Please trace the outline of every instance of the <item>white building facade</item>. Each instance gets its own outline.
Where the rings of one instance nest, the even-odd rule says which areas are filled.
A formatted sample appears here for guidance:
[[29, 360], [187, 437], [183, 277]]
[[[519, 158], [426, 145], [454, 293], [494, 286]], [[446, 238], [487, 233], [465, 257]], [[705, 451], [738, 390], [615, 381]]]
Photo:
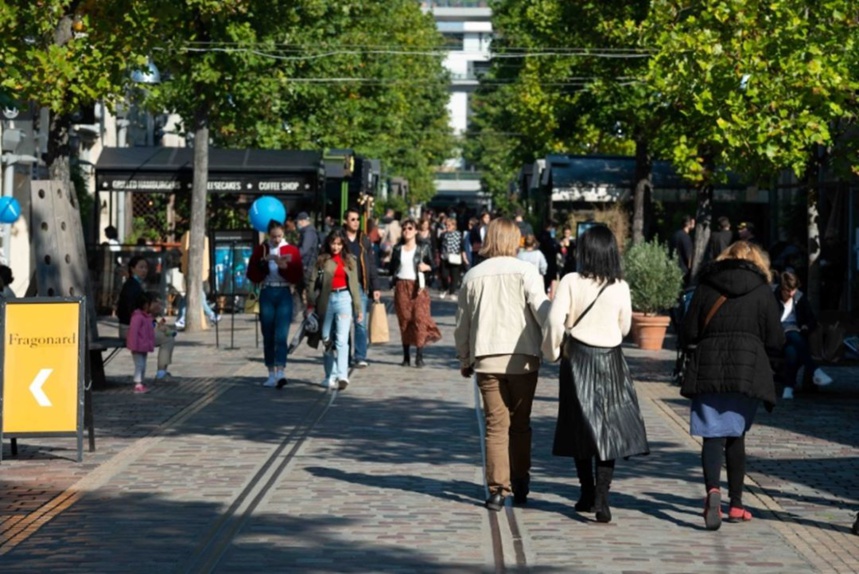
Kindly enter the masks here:
[[[444, 63], [451, 76], [450, 98], [448, 108], [452, 132], [461, 139], [468, 135], [471, 111], [471, 98], [478, 85], [479, 78], [489, 65], [492, 34], [491, 11], [486, 0], [438, 0], [421, 2], [423, 10], [433, 15], [437, 28], [445, 37], [448, 50]], [[490, 200], [481, 193], [480, 174], [470, 169], [461, 156], [447, 160], [438, 173], [435, 182], [437, 195], [434, 201], [440, 204], [457, 202], [461, 200], [472, 206], [485, 205]]]

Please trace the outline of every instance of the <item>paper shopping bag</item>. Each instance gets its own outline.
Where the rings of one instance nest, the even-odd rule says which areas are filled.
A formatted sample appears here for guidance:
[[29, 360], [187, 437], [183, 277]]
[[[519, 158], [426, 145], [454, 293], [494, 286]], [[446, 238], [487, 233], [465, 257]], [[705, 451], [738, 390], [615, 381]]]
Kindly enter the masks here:
[[389, 332], [387, 315], [385, 305], [380, 302], [374, 302], [371, 307], [369, 322], [369, 339], [371, 344], [389, 343]]
[[248, 292], [245, 298], [244, 305], [244, 309], [245, 313], [259, 314], [259, 294], [256, 290], [252, 290]]

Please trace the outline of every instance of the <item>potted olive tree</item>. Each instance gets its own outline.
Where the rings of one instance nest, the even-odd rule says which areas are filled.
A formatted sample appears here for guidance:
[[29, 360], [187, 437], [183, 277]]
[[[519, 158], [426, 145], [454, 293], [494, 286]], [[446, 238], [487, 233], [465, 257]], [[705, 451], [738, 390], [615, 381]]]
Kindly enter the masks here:
[[633, 338], [642, 350], [660, 350], [670, 321], [669, 317], [660, 313], [674, 306], [682, 289], [683, 277], [676, 258], [669, 255], [667, 246], [655, 239], [649, 242], [643, 242], [629, 247], [624, 254], [624, 274], [630, 288], [632, 303], [633, 313]]

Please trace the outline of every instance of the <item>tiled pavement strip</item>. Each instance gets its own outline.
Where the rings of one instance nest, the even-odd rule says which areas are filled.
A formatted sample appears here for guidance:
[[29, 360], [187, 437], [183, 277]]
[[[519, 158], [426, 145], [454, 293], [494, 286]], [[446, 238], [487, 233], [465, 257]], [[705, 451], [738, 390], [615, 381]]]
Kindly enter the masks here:
[[[83, 465], [74, 463], [73, 439], [21, 440], [21, 459], [10, 459], [6, 443], [0, 478], [0, 572], [182, 572], [199, 544], [298, 420], [325, 392], [315, 384], [322, 374], [317, 355], [304, 345], [289, 366], [295, 381], [281, 392], [258, 387], [263, 370], [251, 320], [238, 316], [235, 351], [222, 349], [229, 344], [229, 316], [221, 324], [221, 349], [214, 349], [214, 333], [179, 336], [173, 382], [158, 385], [148, 396], [133, 396], [130, 391], [131, 360], [124, 351], [108, 368], [111, 389], [95, 393], [97, 453], [85, 453]], [[697, 442], [686, 434], [686, 404], [666, 381], [673, 353], [646, 354], [629, 348], [628, 355], [640, 393], [653, 451], [650, 456], [619, 462], [612, 496], [614, 523], [600, 526], [572, 510], [578, 493], [570, 460], [551, 457], [558, 368], [545, 367], [535, 403], [533, 491], [527, 507], [514, 509], [531, 572], [859, 572], [859, 538], [847, 533], [854, 512], [859, 509], [856, 411], [859, 394], [855, 371], [832, 369], [837, 382], [820, 394], [803, 396], [760, 417], [748, 439], [751, 524], [725, 524], [718, 533], [706, 532], [699, 512], [703, 499]], [[402, 368], [395, 321], [391, 319], [392, 344], [371, 349], [371, 368], [359, 371], [240, 528], [215, 570], [221, 572], [494, 572], [487, 513], [483, 510], [479, 447], [471, 384], [458, 376], [452, 356], [453, 303], [433, 301], [445, 339], [427, 351], [427, 369]], [[509, 532], [504, 540], [507, 569], [514, 572]]]

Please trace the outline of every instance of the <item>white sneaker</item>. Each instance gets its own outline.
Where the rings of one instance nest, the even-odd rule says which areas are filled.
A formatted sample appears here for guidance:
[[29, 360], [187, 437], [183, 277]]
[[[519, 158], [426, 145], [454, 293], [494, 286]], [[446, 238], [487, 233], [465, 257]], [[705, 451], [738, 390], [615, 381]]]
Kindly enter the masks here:
[[217, 323], [221, 321], [221, 315], [215, 315], [211, 317], [209, 317], [209, 321], [212, 323]]
[[813, 381], [815, 385], [820, 386], [826, 386], [832, 383], [833, 379], [823, 371], [819, 368], [814, 371], [813, 376]]
[[447, 296], [447, 292], [445, 292], [443, 291], [440, 295], [440, 299], [444, 300]]
[[175, 325], [174, 325], [176, 329], [181, 330], [185, 328], [185, 323], [184, 319], [178, 319], [175, 323]]
[[270, 373], [268, 378], [267, 379], [262, 385], [263, 387], [272, 388], [276, 387], [277, 381], [277, 380], [274, 373]]
[[332, 378], [331, 379], [327, 379], [323, 382], [323, 386], [330, 390], [335, 390], [337, 387], [337, 383], [336, 379]]
[[789, 387], [785, 387], [783, 391], [782, 399], [790, 400], [794, 398], [794, 393], [793, 388]]
[[349, 385], [349, 381], [346, 379], [341, 379], [337, 381], [337, 389], [341, 391], [346, 389]]
[[451, 300], [455, 302], [458, 302], [458, 296], [457, 294], [453, 294], [451, 295], [450, 296]]

